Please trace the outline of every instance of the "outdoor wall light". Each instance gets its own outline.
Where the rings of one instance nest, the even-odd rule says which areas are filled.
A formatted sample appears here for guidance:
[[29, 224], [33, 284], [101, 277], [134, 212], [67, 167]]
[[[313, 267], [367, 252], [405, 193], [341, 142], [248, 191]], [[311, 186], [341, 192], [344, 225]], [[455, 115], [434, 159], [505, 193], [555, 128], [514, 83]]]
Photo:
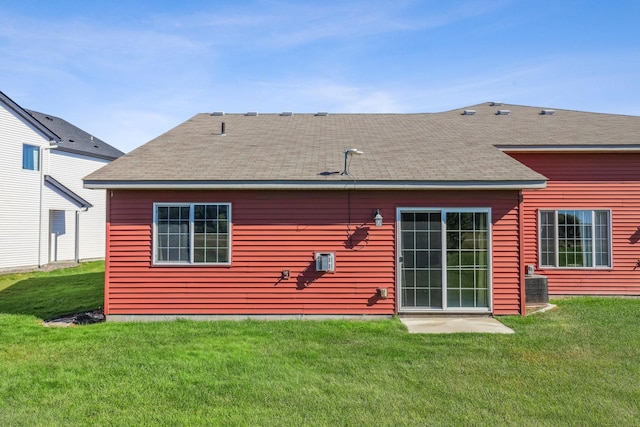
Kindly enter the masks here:
[[380, 212], [380, 209], [377, 209], [374, 218], [376, 228], [377, 227], [381, 227], [383, 223], [383, 218]]

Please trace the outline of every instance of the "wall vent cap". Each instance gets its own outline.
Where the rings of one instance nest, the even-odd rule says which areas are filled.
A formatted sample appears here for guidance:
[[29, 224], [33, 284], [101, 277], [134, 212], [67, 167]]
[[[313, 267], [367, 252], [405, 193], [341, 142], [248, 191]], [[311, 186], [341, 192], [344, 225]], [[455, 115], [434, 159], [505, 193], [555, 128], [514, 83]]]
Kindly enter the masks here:
[[335, 271], [335, 253], [331, 252], [326, 252], [322, 253], [315, 253], [316, 269], [317, 272], [330, 272]]

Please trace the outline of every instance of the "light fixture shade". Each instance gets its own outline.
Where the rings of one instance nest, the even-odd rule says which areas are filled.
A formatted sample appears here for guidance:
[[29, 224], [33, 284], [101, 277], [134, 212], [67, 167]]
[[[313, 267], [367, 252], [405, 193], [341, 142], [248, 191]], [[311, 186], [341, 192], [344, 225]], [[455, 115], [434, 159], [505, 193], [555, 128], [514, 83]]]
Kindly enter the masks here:
[[375, 225], [377, 227], [381, 227], [383, 223], [383, 218], [381, 214], [379, 209], [375, 211], [377, 212], [376, 213], [374, 217]]

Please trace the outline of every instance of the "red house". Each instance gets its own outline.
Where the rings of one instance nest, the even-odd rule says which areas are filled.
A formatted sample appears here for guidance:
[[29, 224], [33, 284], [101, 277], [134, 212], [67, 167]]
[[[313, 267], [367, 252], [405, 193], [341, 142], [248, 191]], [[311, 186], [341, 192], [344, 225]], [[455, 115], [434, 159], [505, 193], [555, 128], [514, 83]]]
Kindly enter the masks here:
[[458, 110], [432, 114], [200, 114], [85, 178], [85, 187], [108, 189], [107, 249], [105, 283], [105, 312], [109, 320], [139, 320], [187, 317], [210, 319], [256, 317], [371, 317], [407, 313], [472, 313], [515, 314], [524, 313], [526, 276], [533, 273], [547, 277], [549, 294], [640, 295], [640, 169], [640, 117], [600, 114], [489, 103]]

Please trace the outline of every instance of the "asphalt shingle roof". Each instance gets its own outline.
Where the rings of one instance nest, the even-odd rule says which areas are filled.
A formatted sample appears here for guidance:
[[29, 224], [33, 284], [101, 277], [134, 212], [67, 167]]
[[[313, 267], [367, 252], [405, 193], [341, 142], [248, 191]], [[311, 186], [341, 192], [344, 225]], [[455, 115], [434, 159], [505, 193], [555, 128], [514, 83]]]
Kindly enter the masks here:
[[35, 119], [58, 136], [60, 140], [58, 144], [57, 150], [70, 152], [109, 160], [113, 160], [123, 155], [124, 153], [98, 138], [75, 126], [63, 119], [50, 115], [30, 110], [25, 110]]
[[[640, 117], [555, 110], [555, 114], [540, 114], [542, 108], [507, 105], [494, 106], [487, 103], [441, 113], [409, 114], [330, 114], [326, 116], [265, 114], [250, 116], [242, 114], [213, 115], [199, 114], [85, 178], [85, 184], [108, 186], [118, 182], [154, 182], [158, 183], [195, 182], [335, 182], [356, 180], [364, 182], [540, 182], [546, 180], [543, 176], [521, 164], [496, 147], [549, 146], [604, 146], [613, 144], [640, 147]], [[364, 152], [362, 156], [353, 156], [348, 164], [349, 175], [340, 174], [344, 168], [344, 151], [354, 147]], [[511, 110], [509, 115], [495, 114], [499, 110]], [[464, 110], [475, 110], [475, 114], [462, 114]], [[220, 135], [223, 121], [225, 125], [225, 136]]]

